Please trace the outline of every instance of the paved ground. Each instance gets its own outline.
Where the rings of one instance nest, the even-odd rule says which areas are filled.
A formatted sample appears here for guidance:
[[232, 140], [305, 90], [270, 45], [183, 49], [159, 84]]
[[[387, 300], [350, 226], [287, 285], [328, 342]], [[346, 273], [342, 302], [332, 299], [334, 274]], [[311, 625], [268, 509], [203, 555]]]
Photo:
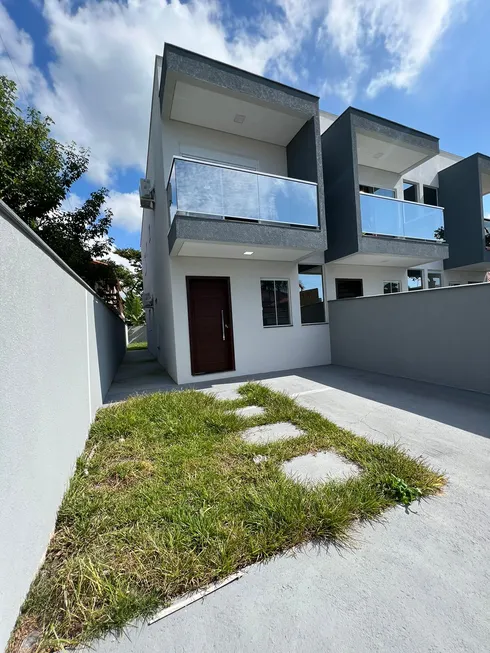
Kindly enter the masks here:
[[[342, 426], [380, 442], [400, 441], [415, 455], [422, 455], [449, 475], [450, 483], [445, 496], [425, 502], [408, 515], [402, 508], [389, 512], [384, 522], [361, 527], [356, 534], [354, 547], [349, 550], [317, 549], [309, 545], [304, 551], [249, 568], [244, 577], [203, 600], [153, 625], [131, 627], [120, 641], [110, 637], [95, 646], [97, 653], [169, 652], [176, 653], [291, 653], [457, 653], [490, 651], [490, 518], [488, 508], [490, 493], [490, 397], [401, 379], [330, 366], [284, 372], [269, 376], [265, 381], [270, 386], [296, 395], [302, 404], [315, 409]], [[140, 361], [133, 366], [143, 373], [144, 390], [177, 388], [154, 364]], [[114, 401], [133, 390], [136, 379], [128, 364], [123, 365], [109, 397]], [[233, 390], [236, 386], [228, 383], [214, 388], [219, 392]]]

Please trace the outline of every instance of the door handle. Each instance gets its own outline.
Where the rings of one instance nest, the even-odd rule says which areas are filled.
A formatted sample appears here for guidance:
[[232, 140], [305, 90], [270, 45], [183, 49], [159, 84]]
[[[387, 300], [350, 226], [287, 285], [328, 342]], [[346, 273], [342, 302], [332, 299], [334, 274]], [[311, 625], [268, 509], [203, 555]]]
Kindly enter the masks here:
[[222, 334], [222, 339], [224, 342], [226, 338], [225, 333], [225, 327], [224, 316], [224, 312], [225, 311], [221, 310], [221, 316]]

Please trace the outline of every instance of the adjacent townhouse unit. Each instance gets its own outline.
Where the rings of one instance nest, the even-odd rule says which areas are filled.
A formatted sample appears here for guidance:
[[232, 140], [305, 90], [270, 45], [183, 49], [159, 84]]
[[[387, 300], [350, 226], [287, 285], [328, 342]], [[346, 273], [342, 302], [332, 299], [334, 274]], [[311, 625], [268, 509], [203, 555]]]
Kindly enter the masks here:
[[[437, 138], [350, 107], [340, 117], [320, 111], [318, 97], [168, 44], [155, 64], [146, 177], [140, 189], [143, 212], [141, 241], [149, 348], [177, 383], [250, 374], [326, 364], [331, 361], [327, 300], [395, 292], [482, 280], [489, 252], [485, 248], [482, 195], [490, 189], [490, 169], [487, 158], [480, 155], [466, 159], [440, 151]], [[451, 238], [479, 240], [461, 250], [452, 251]], [[476, 195], [462, 207], [461, 187]]]

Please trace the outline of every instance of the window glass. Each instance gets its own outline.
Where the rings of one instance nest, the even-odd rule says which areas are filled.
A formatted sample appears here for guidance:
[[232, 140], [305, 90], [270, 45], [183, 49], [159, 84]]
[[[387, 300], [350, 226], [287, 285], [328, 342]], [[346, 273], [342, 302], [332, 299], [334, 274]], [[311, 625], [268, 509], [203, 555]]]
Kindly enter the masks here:
[[424, 203], [428, 205], [434, 206], [438, 206], [438, 199], [437, 188], [426, 186], [423, 187], [424, 199]]
[[384, 294], [389, 294], [401, 292], [401, 282], [399, 281], [385, 281], [383, 285], [384, 290]]
[[390, 189], [368, 186], [364, 185], [360, 185], [359, 188], [361, 192], [387, 197], [394, 198], [396, 197], [395, 191], [394, 189]]
[[335, 279], [336, 287], [336, 293], [337, 299], [341, 299], [352, 298], [356, 297], [363, 296], [363, 283], [362, 279]]
[[428, 287], [431, 288], [437, 288], [442, 286], [442, 274], [438, 272], [429, 272], [428, 275]]
[[417, 185], [411, 182], [404, 181], [403, 186], [404, 199], [407, 201], [418, 202], [417, 191]]
[[418, 270], [414, 269], [414, 270], [407, 270], [408, 280], [408, 291], [423, 289], [423, 274], [422, 270]]
[[286, 280], [261, 280], [262, 311], [263, 313], [263, 326], [271, 326], [290, 325], [289, 292], [289, 282]]
[[298, 265], [301, 320], [302, 324], [311, 324], [325, 322], [325, 313], [322, 268], [321, 266], [303, 265]]

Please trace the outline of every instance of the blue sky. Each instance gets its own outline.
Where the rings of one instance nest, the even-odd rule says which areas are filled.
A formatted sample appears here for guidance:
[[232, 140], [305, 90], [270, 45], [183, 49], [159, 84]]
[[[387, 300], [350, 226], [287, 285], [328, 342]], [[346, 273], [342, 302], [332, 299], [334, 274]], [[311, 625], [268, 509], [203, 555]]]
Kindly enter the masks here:
[[90, 191], [103, 185], [111, 191], [109, 203], [114, 212], [112, 234], [118, 246], [139, 246], [139, 211], [136, 185], [144, 172], [154, 54], [161, 53], [166, 40], [320, 95], [322, 109], [339, 114], [350, 104], [440, 137], [441, 148], [466, 156], [477, 151], [490, 154], [489, 110], [490, 102], [490, 62], [487, 46], [490, 23], [489, 0], [308, 0], [244, 0], [185, 2], [157, 0], [0, 0], [0, 71], [19, 83], [21, 96], [55, 120], [55, 137], [92, 148], [90, 172], [75, 186], [70, 205], [82, 201]]

